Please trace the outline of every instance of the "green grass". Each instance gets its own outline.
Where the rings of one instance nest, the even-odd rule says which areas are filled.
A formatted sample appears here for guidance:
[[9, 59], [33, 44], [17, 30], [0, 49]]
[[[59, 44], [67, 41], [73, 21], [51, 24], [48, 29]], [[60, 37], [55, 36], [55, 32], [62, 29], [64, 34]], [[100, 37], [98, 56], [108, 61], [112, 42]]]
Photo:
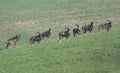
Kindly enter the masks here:
[[[119, 45], [120, 37], [120, 27], [120, 20], [119, 22], [120, 14], [120, 0], [103, 0], [105, 1], [99, 0], [11, 0], [13, 1], [8, 0], [7, 0], [0, 1], [0, 55], [0, 73], [119, 73], [120, 71], [120, 43]], [[92, 33], [88, 33], [79, 37], [74, 38], [71, 31], [71, 35], [70, 39], [66, 41], [64, 38], [61, 43], [58, 40], [58, 32], [64, 30], [64, 28], [68, 26], [71, 30], [75, 27], [74, 23], [75, 24], [80, 24], [80, 28], [81, 27], [86, 24], [88, 24], [92, 21], [94, 21], [94, 28]], [[36, 35], [36, 32], [42, 32], [48, 30], [48, 28], [52, 28], [52, 37], [51, 35], [49, 42], [48, 40], [44, 40], [40, 42], [40, 44], [35, 43], [35, 45], [30, 47], [29, 42], [29, 38], [32, 36]], [[18, 45], [18, 48], [16, 48], [4, 49], [6, 45], [5, 41], [9, 38], [13, 36], [18, 33], [22, 34], [21, 35], [21, 38], [17, 45]], [[99, 24], [104, 23], [105, 23], [108, 18], [112, 21], [112, 27], [108, 33], [105, 31], [98, 33], [97, 29]]]
[[0, 72], [3, 73], [8, 73], [6, 72], [13, 73], [54, 73], [89, 73], [119, 73], [120, 71], [120, 62], [119, 64], [120, 58], [120, 47], [119, 43], [120, 39], [119, 32], [118, 30], [113, 30], [108, 33], [104, 32], [103, 33], [97, 34], [94, 33], [81, 36], [82, 37], [72, 38], [72, 37], [68, 40], [67, 41], [63, 40], [62, 43], [58, 42], [59, 41], [50, 40], [49, 42], [43, 41], [38, 45], [39, 44], [35, 44], [32, 48], [32, 46], [24, 46], [20, 48], [11, 49], [3, 50], [0, 51], [0, 56], [1, 60], [0, 65]]

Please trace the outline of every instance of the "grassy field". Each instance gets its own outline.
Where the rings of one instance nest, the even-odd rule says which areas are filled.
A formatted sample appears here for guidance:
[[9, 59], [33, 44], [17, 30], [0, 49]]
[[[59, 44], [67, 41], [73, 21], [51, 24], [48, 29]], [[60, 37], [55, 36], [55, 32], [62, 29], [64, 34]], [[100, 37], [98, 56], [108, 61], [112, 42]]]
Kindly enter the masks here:
[[[11, 0], [13, 1], [7, 0], [3, 0], [1, 1], [0, 2], [0, 50], [0, 73], [120, 73], [120, 27], [120, 19], [120, 0]], [[89, 24], [92, 20], [94, 23], [94, 28], [92, 33], [83, 34], [79, 37], [74, 38], [72, 34], [71, 35], [70, 39], [66, 41], [64, 38], [61, 43], [58, 40], [58, 32], [62, 30], [66, 27], [68, 27], [72, 29], [76, 26], [73, 24], [80, 24], [80, 28], [81, 27], [86, 24]], [[48, 30], [48, 28], [52, 28], [52, 37], [51, 35], [49, 42], [48, 40], [44, 40], [40, 42], [40, 44], [35, 43], [35, 45], [30, 47], [29, 42], [29, 38], [34, 35], [37, 35], [36, 32], [42, 32]], [[19, 33], [20, 33], [21, 35], [21, 39], [18, 43], [18, 48], [4, 49], [6, 44], [5, 41], [9, 38]], [[108, 33], [104, 31], [100, 33], [97, 32], [98, 25], [102, 23], [105, 23], [107, 19], [111, 20], [112, 22], [112, 27]]]

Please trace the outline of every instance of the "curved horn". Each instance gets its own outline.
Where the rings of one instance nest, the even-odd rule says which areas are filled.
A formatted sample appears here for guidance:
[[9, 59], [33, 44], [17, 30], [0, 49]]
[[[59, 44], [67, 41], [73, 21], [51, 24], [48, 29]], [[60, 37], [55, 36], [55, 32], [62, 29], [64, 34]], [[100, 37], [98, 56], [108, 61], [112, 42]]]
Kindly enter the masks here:
[[78, 24], [74, 24], [78, 27], [80, 26]]
[[110, 20], [106, 20], [109, 21], [107, 22], [111, 24], [111, 21]]
[[93, 23], [95, 22], [91, 21], [91, 25], [93, 25]]
[[108, 20], [106, 21], [110, 22], [112, 21]]
[[93, 23], [93, 21], [90, 22]]

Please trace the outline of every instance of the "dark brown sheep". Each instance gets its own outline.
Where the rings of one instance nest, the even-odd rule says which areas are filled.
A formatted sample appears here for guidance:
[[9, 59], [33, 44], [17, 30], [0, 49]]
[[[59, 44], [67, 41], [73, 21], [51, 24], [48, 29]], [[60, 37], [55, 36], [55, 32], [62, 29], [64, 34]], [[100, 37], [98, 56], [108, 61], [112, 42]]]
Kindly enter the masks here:
[[88, 30], [90, 33], [93, 29], [93, 22], [92, 22], [88, 25], [86, 25], [82, 27], [83, 33], [86, 33]]
[[30, 45], [34, 46], [32, 45], [36, 42], [38, 42], [38, 45], [41, 40], [41, 33], [38, 32], [38, 35], [30, 37]]
[[107, 30], [107, 33], [112, 26], [112, 22], [110, 20], [106, 20], [109, 22], [107, 23], [101, 24], [98, 26], [98, 30], [99, 32], [105, 29]]
[[41, 35], [42, 39], [47, 38], [49, 39], [51, 35], [51, 29], [49, 29], [49, 30], [41, 33]]
[[67, 39], [68, 39], [70, 35], [70, 31], [69, 33], [70, 29], [66, 27], [65, 29], [67, 30], [59, 32], [59, 40], [60, 40], [65, 37]]

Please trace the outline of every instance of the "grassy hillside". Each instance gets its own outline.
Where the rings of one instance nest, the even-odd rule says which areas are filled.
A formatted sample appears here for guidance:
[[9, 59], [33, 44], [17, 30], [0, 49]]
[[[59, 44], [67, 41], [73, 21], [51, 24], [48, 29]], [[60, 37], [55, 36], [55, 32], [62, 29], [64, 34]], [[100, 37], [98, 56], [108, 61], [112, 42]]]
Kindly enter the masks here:
[[45, 41], [41, 42], [38, 46], [36, 43], [33, 47], [31, 46], [26, 46], [19, 48], [3, 50], [0, 51], [0, 73], [41, 73], [118, 73], [120, 72], [119, 68], [120, 69], [120, 47], [119, 43], [120, 39], [119, 32], [120, 31], [119, 29], [117, 30], [113, 30], [108, 33], [104, 32], [100, 34], [94, 34], [94, 33], [81, 36], [82, 37], [72, 38], [68, 39], [70, 40], [64, 41], [63, 39], [62, 43], [59, 42], [55, 40], [51, 40], [47, 42]]
[[[105, 1], [99, 0], [4, 0], [0, 1], [0, 50], [0, 63], [0, 73], [119, 73], [120, 71], [120, 43], [119, 45], [120, 37], [120, 27], [120, 19], [119, 21], [120, 15], [120, 0], [103, 0]], [[80, 24], [80, 28], [81, 27], [86, 24], [89, 24], [92, 20], [94, 23], [94, 28], [92, 34], [88, 33], [75, 38], [71, 35], [70, 39], [66, 41], [67, 40], [63, 39], [62, 43], [58, 42], [58, 32], [62, 30], [66, 27], [68, 27], [72, 30], [75, 26], [74, 24]], [[42, 32], [48, 30], [48, 28], [52, 28], [52, 36], [51, 36], [49, 41], [45, 40], [41, 41], [39, 45], [36, 42], [33, 47], [29, 45], [29, 38], [34, 35], [36, 35], [36, 32]], [[9, 38], [19, 33], [20, 33], [21, 35], [21, 39], [18, 43], [18, 48], [4, 49], [6, 44], [5, 41]], [[104, 31], [100, 33], [97, 32], [98, 25], [102, 23], [105, 23], [108, 18], [112, 21], [112, 29], [111, 27], [109, 34], [105, 31]]]

